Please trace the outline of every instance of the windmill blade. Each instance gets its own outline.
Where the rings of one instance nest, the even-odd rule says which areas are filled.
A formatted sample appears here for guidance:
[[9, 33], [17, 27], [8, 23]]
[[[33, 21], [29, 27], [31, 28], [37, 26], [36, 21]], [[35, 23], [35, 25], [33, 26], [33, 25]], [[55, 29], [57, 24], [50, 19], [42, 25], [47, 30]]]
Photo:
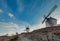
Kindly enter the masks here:
[[51, 16], [51, 14], [57, 7], [57, 5], [55, 5], [46, 17], [48, 17], [50, 14]]
[[49, 13], [45, 18], [42, 23], [42, 25], [47, 18], [57, 7], [57, 5], [55, 5]]
[[46, 19], [44, 19], [42, 23], [43, 24]]
[[44, 19], [45, 18], [42, 23], [42, 25], [47, 18], [46, 15], [44, 15]]

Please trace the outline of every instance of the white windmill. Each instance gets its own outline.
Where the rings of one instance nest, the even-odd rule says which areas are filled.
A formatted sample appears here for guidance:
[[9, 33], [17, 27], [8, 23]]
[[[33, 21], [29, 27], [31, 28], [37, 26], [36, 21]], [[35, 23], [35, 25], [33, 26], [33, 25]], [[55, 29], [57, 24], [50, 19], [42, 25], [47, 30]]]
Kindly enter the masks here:
[[26, 29], [27, 34], [30, 30], [29, 26], [25, 26], [26, 28]]
[[46, 27], [51, 27], [56, 25], [57, 23], [57, 19], [53, 18], [54, 17], [49, 17], [53, 11], [57, 8], [57, 6], [56, 4], [48, 14], [47, 16], [44, 16], [44, 19], [42, 23], [44, 23], [45, 21]]

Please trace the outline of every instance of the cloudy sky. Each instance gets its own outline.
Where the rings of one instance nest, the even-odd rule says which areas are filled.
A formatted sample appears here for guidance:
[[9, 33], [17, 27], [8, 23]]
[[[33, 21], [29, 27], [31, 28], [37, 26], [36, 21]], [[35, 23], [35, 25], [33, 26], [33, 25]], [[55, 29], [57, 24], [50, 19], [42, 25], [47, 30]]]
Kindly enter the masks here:
[[29, 26], [31, 30], [31, 31], [37, 29], [46, 27], [45, 26], [45, 24], [42, 24], [42, 22], [44, 18], [43, 19], [44, 15], [47, 15], [55, 4], [56, 5], [59, 6], [54, 10], [56, 11], [52, 12], [50, 16], [51, 16], [57, 19], [59, 21], [57, 22], [59, 25], [60, 19], [60, 0], [0, 0], [0, 35], [3, 35], [7, 33], [10, 34], [14, 33], [13, 34], [16, 32], [20, 32], [18, 33], [24, 32], [24, 30], [26, 27], [24, 26], [28, 25], [29, 25]]

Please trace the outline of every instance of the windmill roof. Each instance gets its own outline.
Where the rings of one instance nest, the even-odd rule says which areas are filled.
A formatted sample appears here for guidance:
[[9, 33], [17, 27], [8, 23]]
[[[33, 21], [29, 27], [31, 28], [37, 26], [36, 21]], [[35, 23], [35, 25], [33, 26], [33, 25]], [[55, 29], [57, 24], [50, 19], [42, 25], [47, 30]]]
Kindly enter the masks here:
[[51, 19], [58, 20], [54, 18], [52, 18], [54, 17], [50, 17], [47, 19]]

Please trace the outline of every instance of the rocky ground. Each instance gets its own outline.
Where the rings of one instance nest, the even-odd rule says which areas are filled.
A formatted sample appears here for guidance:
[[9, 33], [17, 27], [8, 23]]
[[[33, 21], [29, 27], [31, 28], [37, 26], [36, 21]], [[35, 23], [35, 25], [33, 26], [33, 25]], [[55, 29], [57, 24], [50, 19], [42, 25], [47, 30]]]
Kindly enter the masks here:
[[9, 36], [0, 36], [0, 41], [60, 41], [60, 26], [57, 26], [53, 27], [49, 27], [41, 29], [35, 30], [31, 32], [18, 34], [17, 35]]

